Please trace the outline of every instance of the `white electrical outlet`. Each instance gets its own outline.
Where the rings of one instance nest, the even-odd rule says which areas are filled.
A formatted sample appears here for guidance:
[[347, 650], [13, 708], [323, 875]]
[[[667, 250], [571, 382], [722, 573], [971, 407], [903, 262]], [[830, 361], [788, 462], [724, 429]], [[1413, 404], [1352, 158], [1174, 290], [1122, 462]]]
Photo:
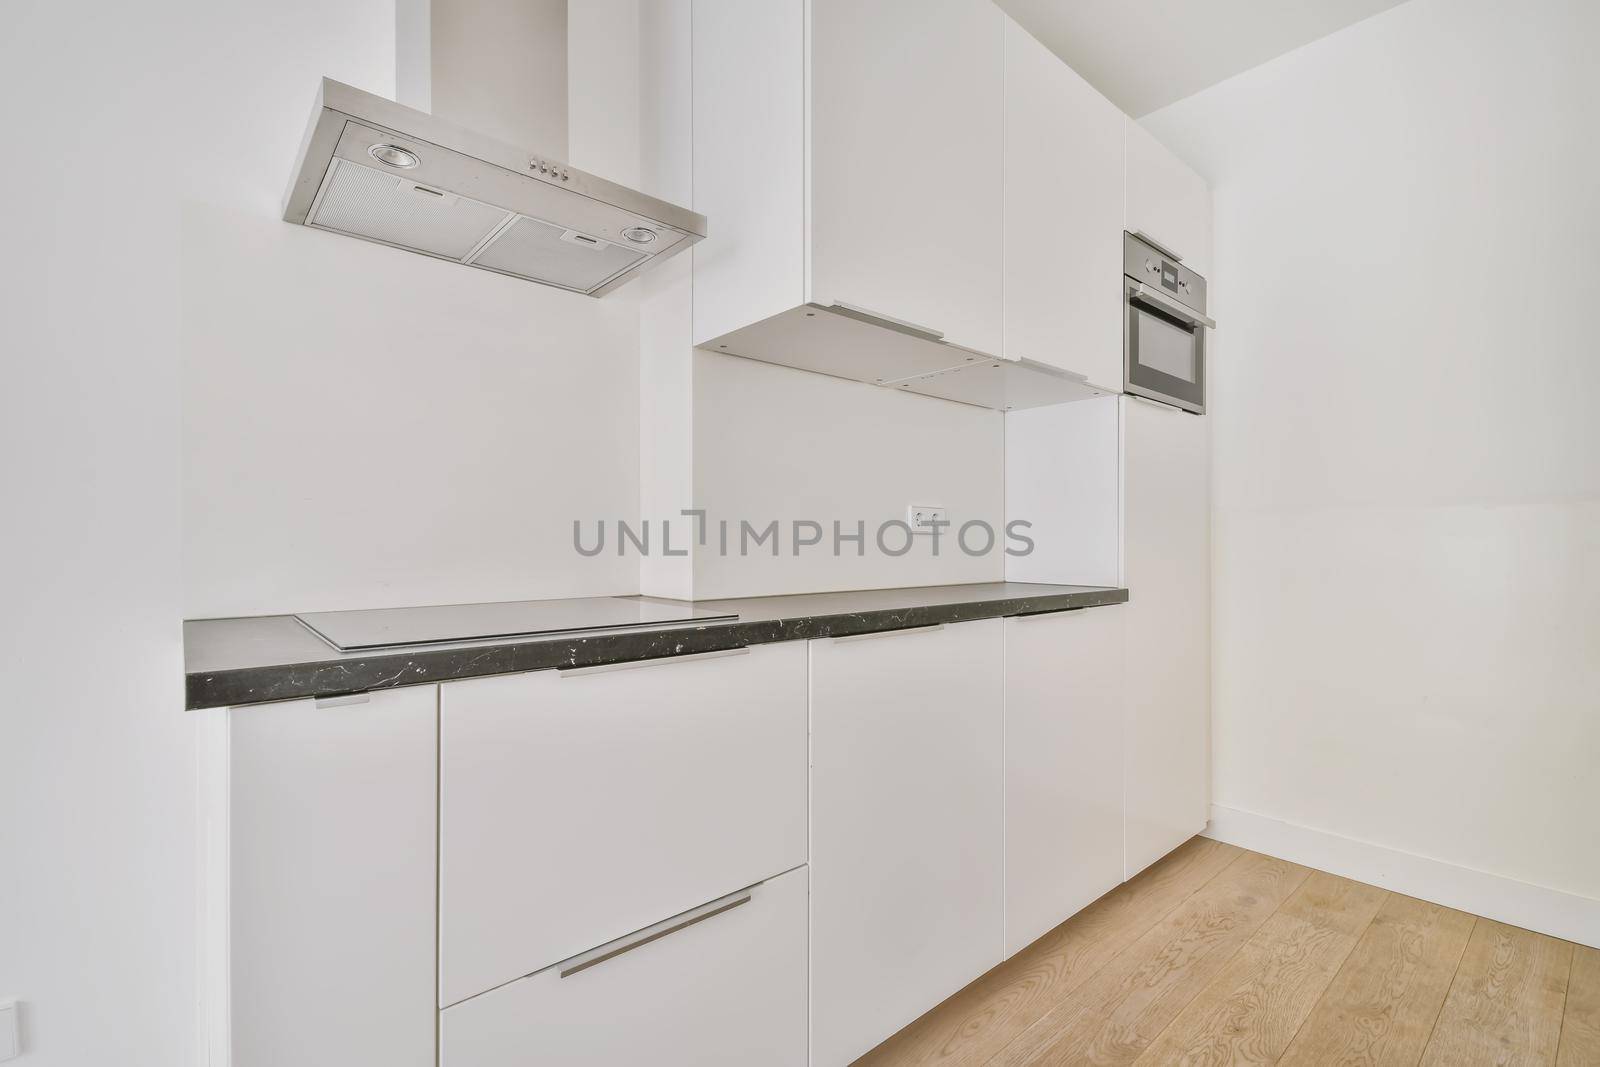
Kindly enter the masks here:
[[13, 1059], [20, 1054], [20, 1043], [18, 1027], [18, 1013], [16, 1001], [0, 1001], [0, 1061]]
[[907, 522], [913, 533], [932, 533], [936, 524], [942, 524], [938, 527], [943, 530], [948, 522], [946, 510], [942, 506], [908, 505]]

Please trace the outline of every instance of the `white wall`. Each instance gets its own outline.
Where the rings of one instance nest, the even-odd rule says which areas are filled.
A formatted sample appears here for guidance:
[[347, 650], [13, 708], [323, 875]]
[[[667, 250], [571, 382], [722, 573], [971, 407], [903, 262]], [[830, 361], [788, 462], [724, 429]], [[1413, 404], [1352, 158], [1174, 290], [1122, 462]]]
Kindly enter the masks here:
[[1600, 7], [1586, 0], [1415, 0], [1157, 113], [1146, 124], [1206, 174], [1214, 186], [1217, 339], [1210, 408], [1214, 431], [1214, 794], [1219, 805], [1564, 892], [1600, 900], [1600, 856], [1594, 822], [1600, 798], [1600, 418], [1600, 357], [1593, 311], [1593, 250], [1600, 242], [1600, 107]]
[[167, 1067], [189, 1063], [194, 1044], [194, 751], [190, 721], [182, 709], [178, 528], [178, 218], [173, 190], [178, 74], [167, 11], [144, 5], [101, 5], [93, 12], [47, 0], [16, 0], [0, 12], [0, 88], [14, 160], [0, 175], [0, 342], [5, 384], [0, 390], [1, 585], [6, 598], [0, 656], [7, 691], [0, 705], [0, 998], [23, 1001], [24, 1067], [74, 1067], [110, 1063]]
[[[637, 592], [637, 561], [609, 555], [585, 559], [572, 550], [572, 523], [638, 513], [638, 311], [632, 286], [601, 301], [281, 222], [279, 205], [320, 74], [386, 95], [394, 90], [394, 3], [344, 0], [339, 5], [297, 1], [216, 9], [195, 31], [197, 76], [210, 88], [199, 102], [207, 163], [182, 214], [185, 617]], [[627, 160], [590, 122], [574, 134], [575, 165], [626, 169]], [[601, 63], [579, 64], [581, 79], [605, 76]]]
[[594, 512], [632, 514], [637, 508], [636, 319], [628, 298], [590, 301], [280, 222], [280, 200], [321, 74], [388, 95], [396, 88], [394, 0], [282, 1], [219, 5], [170, 0], [152, 7], [7, 3], [0, 41], [0, 89], [12, 133], [33, 162], [0, 175], [0, 295], [7, 388], [0, 392], [0, 489], [13, 507], [1, 532], [8, 604], [3, 665], [11, 688], [0, 714], [0, 999], [20, 998], [29, 1067], [110, 1063], [175, 1067], [196, 1061], [196, 728], [201, 717], [182, 711], [182, 617], [306, 607], [634, 590], [634, 561], [581, 561], [569, 548], [571, 518]]
[[[395, 81], [394, 4], [365, 0], [326, 5], [297, 2], [204, 12], [186, 63], [212, 89], [195, 100], [198, 164], [182, 214], [184, 617], [639, 592], [698, 597], [999, 579], [1004, 563], [918, 549], [904, 558], [817, 556], [646, 562], [609, 550], [591, 559], [572, 551], [572, 522], [665, 515], [696, 505], [731, 518], [902, 519], [908, 503], [935, 504], [1000, 526], [1002, 420], [991, 413], [692, 352], [686, 342], [687, 261], [598, 301], [282, 222], [279, 203], [321, 73], [387, 95]], [[590, 1], [570, 17], [572, 163], [687, 202], [687, 137], [673, 133], [687, 117], [687, 73], [675, 59], [689, 6], [652, 5], [644, 35], [625, 0]], [[649, 402], [640, 412], [640, 301], [647, 299], [643, 359]], [[321, 28], [313, 43], [301, 31], [313, 8]], [[645, 64], [623, 63], [645, 42]], [[227, 40], [251, 40], [252, 48], [215, 46]], [[804, 472], [793, 486], [778, 471]]]
[[[1001, 580], [1003, 575], [1003, 417], [1002, 413], [699, 350], [693, 365], [693, 493], [709, 520], [729, 519], [732, 542], [726, 556], [714, 541], [694, 559], [695, 597], [708, 598]], [[927, 535], [913, 538], [911, 550], [898, 557], [880, 550], [874, 537], [881, 523], [904, 520], [911, 504], [944, 507], [953, 527], [942, 536], [937, 556]], [[743, 557], [735, 546], [741, 518], [758, 529], [778, 519], [782, 543], [776, 556], [766, 546]], [[977, 518], [996, 532], [995, 551], [983, 556], [967, 556], [956, 544], [957, 527]], [[822, 524], [824, 543], [794, 552], [790, 525], [798, 518]], [[847, 543], [838, 557], [832, 553], [834, 520], [849, 534], [865, 522], [864, 555]], [[890, 551], [900, 551], [907, 539], [897, 530], [884, 537]]]

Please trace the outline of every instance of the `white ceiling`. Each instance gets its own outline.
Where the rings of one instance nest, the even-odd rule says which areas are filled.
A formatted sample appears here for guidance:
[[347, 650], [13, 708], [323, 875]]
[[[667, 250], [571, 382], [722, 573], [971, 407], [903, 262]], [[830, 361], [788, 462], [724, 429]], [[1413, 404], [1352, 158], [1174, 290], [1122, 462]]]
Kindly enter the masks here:
[[997, 0], [997, 4], [1128, 114], [1138, 118], [1271, 59], [1398, 4], [1404, 0]]

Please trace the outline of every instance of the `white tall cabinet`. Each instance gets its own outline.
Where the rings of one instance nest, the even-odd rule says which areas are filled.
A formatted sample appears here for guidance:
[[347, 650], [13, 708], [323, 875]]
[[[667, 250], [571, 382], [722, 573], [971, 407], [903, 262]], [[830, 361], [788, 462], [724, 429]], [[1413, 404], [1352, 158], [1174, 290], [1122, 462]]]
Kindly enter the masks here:
[[1212, 227], [1211, 195], [1205, 180], [1133, 119], [1126, 122], [1126, 183], [1125, 224], [1127, 231], [1143, 233], [1180, 258], [1185, 265], [1203, 275], [1208, 275], [1211, 257]]
[[1001, 619], [811, 642], [811, 1060], [827, 1067], [849, 1063], [1001, 960], [1003, 952], [1002, 847], [1002, 708], [1004, 629]]
[[1124, 114], [1008, 16], [1005, 21], [1003, 354], [1010, 359], [1027, 358], [1085, 376], [1091, 384], [1119, 393], [1122, 385], [1120, 285], [1122, 257]]
[[716, 221], [695, 255], [694, 342], [699, 344], [802, 304], [845, 304], [943, 332], [947, 341], [989, 354], [1001, 353], [1001, 304], [1004, 15], [985, 0], [694, 0], [694, 208]]
[[[1131, 877], [1205, 827], [1209, 805], [1209, 670], [1210, 598], [1209, 418], [1133, 397], [1121, 398], [1123, 489], [1123, 577], [1132, 597], [1127, 609], [1125, 690], [1127, 705], [1126, 876]], [[1205, 181], [1143, 128], [1130, 120], [1127, 133], [1125, 226], [1144, 233], [1182, 257], [1185, 264], [1206, 275], [1211, 258], [1211, 195]], [[1217, 350], [1208, 337], [1207, 358], [1215, 365]]]
[[1131, 599], [1126, 611], [1126, 877], [1131, 877], [1204, 828], [1209, 805], [1209, 426], [1207, 420], [1155, 402], [1126, 397], [1121, 399], [1124, 442], [1124, 568]]

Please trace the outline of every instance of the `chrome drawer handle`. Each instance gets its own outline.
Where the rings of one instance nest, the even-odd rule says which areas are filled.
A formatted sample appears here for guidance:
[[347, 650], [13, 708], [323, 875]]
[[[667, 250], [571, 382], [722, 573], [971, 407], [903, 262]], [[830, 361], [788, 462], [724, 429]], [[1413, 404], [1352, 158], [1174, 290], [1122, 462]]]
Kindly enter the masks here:
[[636, 933], [598, 947], [589, 954], [581, 954], [559, 964], [559, 976], [563, 978], [573, 975], [713, 917], [752, 901], [753, 887], [708, 903], [676, 920], [667, 920], [668, 925], [648, 927]]
[[831, 638], [835, 643], [841, 643], [886, 637], [902, 634], [910, 633], [933, 632], [945, 629], [946, 624], [935, 624], [905, 627], [840, 636]]
[[661, 656], [625, 662], [578, 667], [561, 667], [556, 669], [561, 677], [574, 677], [630, 670], [679, 663], [745, 655], [751, 651], [748, 647], [736, 648], [670, 656]]

